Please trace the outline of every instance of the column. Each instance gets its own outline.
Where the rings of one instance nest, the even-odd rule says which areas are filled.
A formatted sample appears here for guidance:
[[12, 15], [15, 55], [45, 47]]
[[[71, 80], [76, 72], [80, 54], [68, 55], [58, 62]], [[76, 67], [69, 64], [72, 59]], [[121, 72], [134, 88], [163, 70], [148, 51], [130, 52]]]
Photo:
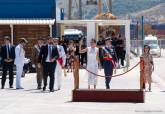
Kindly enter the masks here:
[[10, 25], [11, 31], [11, 44], [13, 44], [13, 40], [14, 34], [12, 33], [14, 33], [13, 29], [13, 25], [12, 24]]
[[50, 30], [49, 34], [51, 38], [52, 36], [52, 25], [49, 25]]
[[87, 46], [91, 45], [90, 44], [91, 39], [94, 38], [95, 38], [96, 30], [95, 26], [95, 22], [87, 22]]
[[126, 45], [126, 66], [129, 67], [130, 65], [130, 21], [126, 21], [125, 26], [125, 31]]

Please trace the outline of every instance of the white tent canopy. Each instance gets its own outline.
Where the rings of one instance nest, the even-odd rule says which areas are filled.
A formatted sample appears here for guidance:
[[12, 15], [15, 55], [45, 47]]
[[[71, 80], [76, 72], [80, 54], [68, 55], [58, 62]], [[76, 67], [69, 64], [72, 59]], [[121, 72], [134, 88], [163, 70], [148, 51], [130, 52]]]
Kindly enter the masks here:
[[0, 19], [0, 25], [53, 25], [55, 21], [54, 19]]

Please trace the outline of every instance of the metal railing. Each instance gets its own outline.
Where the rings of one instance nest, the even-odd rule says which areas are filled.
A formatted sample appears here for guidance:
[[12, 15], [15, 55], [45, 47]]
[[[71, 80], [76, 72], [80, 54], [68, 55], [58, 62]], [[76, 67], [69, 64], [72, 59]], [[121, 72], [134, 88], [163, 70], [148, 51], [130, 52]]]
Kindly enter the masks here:
[[[143, 46], [145, 45], [145, 41], [143, 40], [132, 40], [130, 41], [131, 47], [131, 53], [135, 55], [136, 56], [140, 56], [142, 54]], [[165, 50], [165, 39], [160, 39], [156, 41], [158, 42], [156, 43], [158, 48], [157, 49], [157, 50], [160, 49], [160, 56], [165, 55], [161, 53]], [[151, 52], [152, 50], [153, 49], [154, 49], [154, 46], [153, 48], [151, 42], [149, 45], [151, 45]], [[159, 52], [154, 52], [157, 53]], [[156, 51], [156, 48], [155, 49]]]

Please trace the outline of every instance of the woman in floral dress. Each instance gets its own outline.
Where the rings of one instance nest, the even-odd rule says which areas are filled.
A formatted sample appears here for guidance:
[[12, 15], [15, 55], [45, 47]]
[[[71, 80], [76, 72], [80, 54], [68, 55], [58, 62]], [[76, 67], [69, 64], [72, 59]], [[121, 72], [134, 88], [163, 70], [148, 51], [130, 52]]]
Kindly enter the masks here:
[[145, 85], [148, 84], [149, 86], [148, 90], [151, 91], [151, 89], [152, 77], [151, 76], [154, 69], [154, 64], [152, 55], [150, 53], [150, 46], [149, 45], [145, 45], [144, 48], [142, 56], [144, 63], [144, 77]]

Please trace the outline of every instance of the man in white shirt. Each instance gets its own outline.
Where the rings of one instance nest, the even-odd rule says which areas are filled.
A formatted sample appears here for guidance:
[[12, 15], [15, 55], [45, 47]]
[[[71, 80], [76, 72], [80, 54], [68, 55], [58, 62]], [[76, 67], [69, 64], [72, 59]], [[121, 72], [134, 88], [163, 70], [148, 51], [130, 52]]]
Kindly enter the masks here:
[[56, 67], [56, 60], [58, 59], [59, 55], [57, 47], [53, 45], [53, 40], [52, 38], [48, 38], [47, 43], [48, 41], [48, 44], [44, 46], [42, 46], [39, 54], [38, 62], [38, 66], [40, 69], [42, 64], [43, 68], [43, 83], [44, 81], [43, 91], [45, 91], [47, 86], [47, 78], [49, 77], [50, 79], [49, 84], [49, 88], [50, 92], [54, 92], [54, 81], [55, 79], [54, 74]]

